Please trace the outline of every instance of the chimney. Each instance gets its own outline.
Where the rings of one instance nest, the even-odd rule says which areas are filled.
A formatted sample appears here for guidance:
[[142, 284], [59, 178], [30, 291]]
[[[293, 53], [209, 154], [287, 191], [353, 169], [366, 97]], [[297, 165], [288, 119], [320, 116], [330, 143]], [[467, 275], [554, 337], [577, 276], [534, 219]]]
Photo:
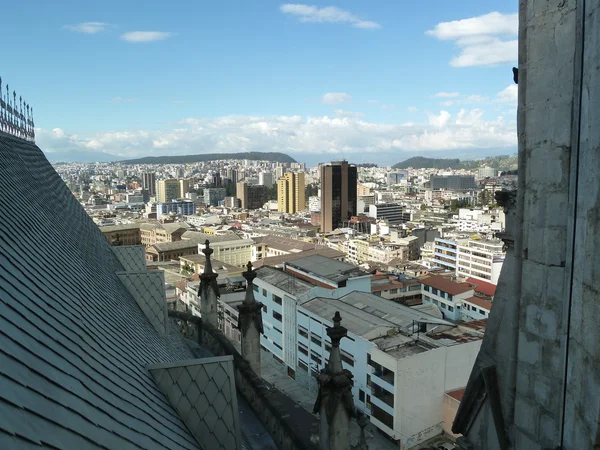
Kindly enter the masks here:
[[262, 315], [262, 310], [263, 304], [255, 300], [253, 286], [253, 281], [257, 275], [255, 270], [253, 270], [251, 262], [248, 262], [246, 271], [242, 273], [247, 282], [245, 298], [242, 304], [238, 306], [239, 315], [238, 326], [241, 332], [241, 340], [242, 356], [250, 365], [256, 375], [261, 376], [261, 371], [260, 336], [263, 332]]

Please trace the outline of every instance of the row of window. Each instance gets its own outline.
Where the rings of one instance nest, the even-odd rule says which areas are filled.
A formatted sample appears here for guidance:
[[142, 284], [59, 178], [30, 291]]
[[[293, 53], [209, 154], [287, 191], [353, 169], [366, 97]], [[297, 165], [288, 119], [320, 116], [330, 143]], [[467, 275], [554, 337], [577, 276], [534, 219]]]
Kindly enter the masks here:
[[453, 296], [441, 290], [432, 287], [427, 285], [423, 285], [423, 289], [427, 292], [429, 292], [433, 294], [442, 297], [444, 297], [450, 301], [453, 301]]

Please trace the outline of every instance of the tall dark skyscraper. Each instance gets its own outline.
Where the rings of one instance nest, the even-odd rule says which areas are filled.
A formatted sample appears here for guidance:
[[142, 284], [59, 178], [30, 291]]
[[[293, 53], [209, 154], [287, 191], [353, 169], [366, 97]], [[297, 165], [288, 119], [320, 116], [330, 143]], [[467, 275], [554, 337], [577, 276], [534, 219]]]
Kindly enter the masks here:
[[212, 181], [213, 187], [218, 188], [222, 187], [222, 183], [221, 176], [219, 172], [215, 172], [212, 177]]
[[357, 167], [348, 163], [347, 161], [332, 162], [321, 167], [321, 232], [326, 232], [331, 231], [341, 226], [342, 222], [347, 221], [352, 216], [356, 216], [357, 212]]
[[141, 174], [142, 184], [142, 186], [144, 190], [148, 191], [150, 197], [151, 196], [155, 196], [156, 192], [156, 177], [154, 173], [149, 173], [145, 172]]

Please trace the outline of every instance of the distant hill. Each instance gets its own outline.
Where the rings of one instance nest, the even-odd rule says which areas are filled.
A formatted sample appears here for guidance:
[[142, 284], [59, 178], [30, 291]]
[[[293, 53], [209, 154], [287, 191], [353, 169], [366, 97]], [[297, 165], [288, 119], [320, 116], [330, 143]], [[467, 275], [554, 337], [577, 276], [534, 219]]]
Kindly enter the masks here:
[[516, 155], [503, 155], [474, 160], [445, 159], [439, 158], [414, 157], [398, 163], [391, 168], [396, 169], [405, 169], [410, 167], [418, 169], [423, 168], [446, 169], [465, 169], [470, 170], [483, 166], [487, 166], [498, 169], [500, 171], [518, 170], [518, 156]]
[[100, 162], [102, 163], [118, 161], [122, 158], [115, 155], [100, 152], [65, 151], [67, 152], [45, 152], [45, 155], [51, 163], [67, 162], [74, 163], [87, 163]]
[[444, 169], [459, 169], [461, 164], [460, 159], [452, 159], [430, 158], [423, 157], [417, 156], [418, 157], [413, 157], [396, 164], [391, 168], [396, 169], [406, 169], [410, 167], [417, 169], [427, 168]]
[[171, 156], [146, 157], [120, 161], [124, 164], [184, 164], [217, 160], [232, 159], [264, 160], [285, 163], [293, 163], [297, 161], [286, 154], [278, 152], [247, 152], [243, 153], [215, 153], [191, 155]]

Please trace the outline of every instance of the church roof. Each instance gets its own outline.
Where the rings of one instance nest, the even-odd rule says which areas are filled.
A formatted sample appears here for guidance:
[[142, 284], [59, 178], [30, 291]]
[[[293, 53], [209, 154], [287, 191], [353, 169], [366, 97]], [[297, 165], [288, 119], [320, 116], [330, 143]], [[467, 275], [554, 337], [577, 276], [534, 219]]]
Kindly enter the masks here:
[[[144, 448], [196, 449], [199, 444], [149, 373], [147, 366], [194, 358], [191, 350], [166, 320], [162, 332], [150, 321], [116, 272], [125, 270], [99, 229], [85, 212], [35, 144], [0, 133], [0, 206], [10, 214], [0, 214], [0, 448], [23, 448], [33, 446], [60, 448]], [[12, 208], [15, 197], [23, 201], [20, 208]]]

